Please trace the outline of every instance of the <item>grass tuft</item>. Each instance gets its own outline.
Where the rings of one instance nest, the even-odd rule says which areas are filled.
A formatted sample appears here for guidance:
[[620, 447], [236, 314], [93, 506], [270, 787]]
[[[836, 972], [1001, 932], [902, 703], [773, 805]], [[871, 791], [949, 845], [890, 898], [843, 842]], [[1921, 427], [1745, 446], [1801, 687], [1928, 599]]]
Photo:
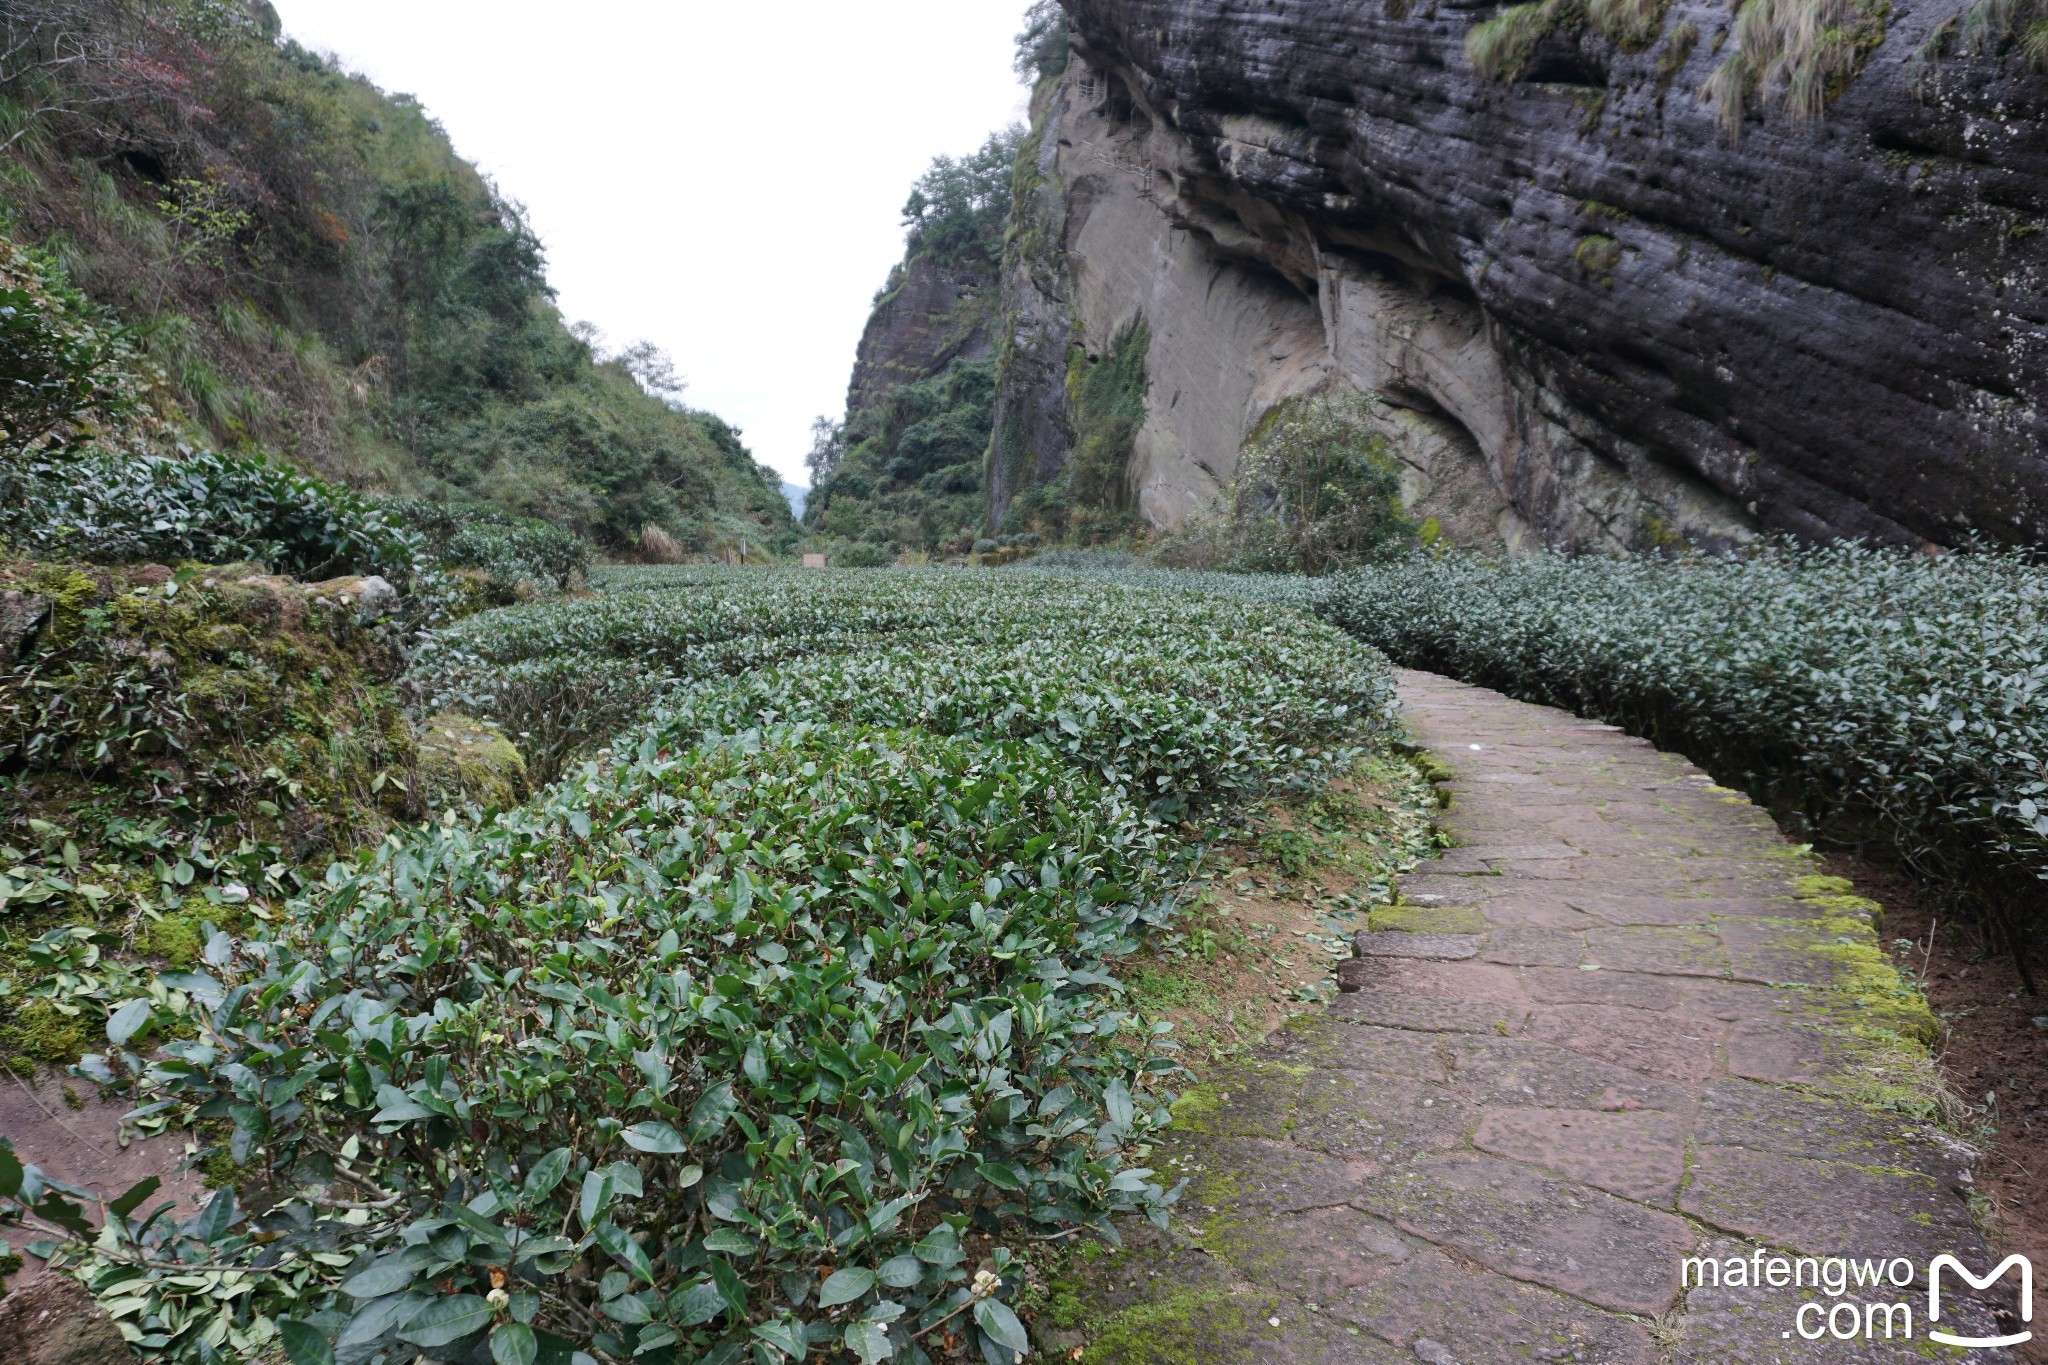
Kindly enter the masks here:
[[1471, 30], [1466, 39], [1466, 53], [1476, 71], [1485, 79], [1506, 82], [1516, 80], [1526, 68], [1536, 46], [1564, 23], [1569, 8], [1560, 0], [1537, 0], [1509, 7]]
[[1815, 120], [1856, 74], [1883, 37], [1889, 0], [1745, 0], [1736, 17], [1733, 51], [1718, 66], [1702, 88], [1702, 95], [1719, 106], [1719, 120], [1731, 137], [1737, 136], [1745, 116], [1759, 102], [1778, 102], [1795, 124]]

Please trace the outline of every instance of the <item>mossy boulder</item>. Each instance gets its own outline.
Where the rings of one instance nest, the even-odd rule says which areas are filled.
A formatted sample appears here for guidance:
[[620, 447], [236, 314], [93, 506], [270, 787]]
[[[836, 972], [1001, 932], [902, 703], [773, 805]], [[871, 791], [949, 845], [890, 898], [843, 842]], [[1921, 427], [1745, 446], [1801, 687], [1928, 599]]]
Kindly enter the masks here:
[[489, 808], [507, 808], [525, 800], [531, 791], [524, 759], [517, 747], [497, 728], [461, 713], [449, 712], [433, 717], [422, 726], [417, 740], [420, 793], [428, 806], [437, 808], [470, 803]]
[[17, 774], [16, 798], [26, 803], [62, 803], [91, 791], [95, 803], [238, 823], [250, 832], [291, 844], [294, 855], [340, 846], [394, 818], [413, 815], [414, 739], [391, 686], [403, 662], [396, 636], [376, 625], [364, 603], [380, 596], [372, 579], [338, 581], [310, 587], [245, 566], [105, 566], [19, 561], [0, 565], [0, 592], [9, 604], [14, 654], [0, 677], [0, 762]]

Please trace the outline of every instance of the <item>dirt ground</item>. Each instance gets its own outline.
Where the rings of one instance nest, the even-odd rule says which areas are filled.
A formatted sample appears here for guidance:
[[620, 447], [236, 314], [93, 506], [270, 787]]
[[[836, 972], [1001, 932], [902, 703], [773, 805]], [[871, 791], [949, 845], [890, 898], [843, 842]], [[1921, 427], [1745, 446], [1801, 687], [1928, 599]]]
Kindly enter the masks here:
[[[1830, 871], [1856, 882], [1859, 892], [1887, 907], [1883, 937], [1901, 966], [1919, 980], [1944, 1030], [1937, 1059], [1944, 1081], [1967, 1112], [1966, 1129], [1987, 1155], [1978, 1168], [1982, 1215], [1994, 1246], [2001, 1252], [2026, 1254], [2038, 1269], [2048, 1268], [2048, 995], [2027, 995], [2009, 953], [1988, 950], [1974, 924], [1951, 915], [1944, 919], [1936, 899], [1923, 884], [1877, 852], [1836, 850], [1823, 853]], [[2020, 1351], [2023, 1359], [2048, 1364], [2048, 1342], [2038, 1339]], [[2037, 984], [2044, 978], [2038, 959], [2033, 966]]]
[[1352, 939], [1391, 892], [1391, 875], [1430, 851], [1438, 798], [1426, 775], [1403, 759], [1369, 760], [1310, 800], [1277, 800], [1260, 809], [1210, 851], [1195, 882], [1196, 893], [1173, 940], [1138, 959], [1125, 974], [1139, 1006], [1155, 1017], [1173, 1021], [1183, 1063], [1192, 1068], [1243, 1052], [1263, 1040], [1288, 1017], [1326, 1005], [1336, 994], [1336, 966], [1352, 956]]
[[[180, 1169], [185, 1153], [181, 1136], [168, 1135], [121, 1145], [119, 1117], [133, 1106], [128, 1101], [103, 1099], [90, 1082], [67, 1079], [47, 1069], [30, 1082], [9, 1068], [0, 1068], [0, 1132], [10, 1140], [20, 1161], [41, 1168], [46, 1175], [87, 1188], [118, 1193], [151, 1175], [162, 1179], [163, 1188], [148, 1205], [177, 1200], [176, 1217], [189, 1219], [209, 1195], [195, 1172]], [[35, 1257], [24, 1257], [24, 1268], [7, 1278], [8, 1299], [29, 1289], [44, 1273]], [[9, 1239], [17, 1253], [27, 1238], [16, 1228]]]

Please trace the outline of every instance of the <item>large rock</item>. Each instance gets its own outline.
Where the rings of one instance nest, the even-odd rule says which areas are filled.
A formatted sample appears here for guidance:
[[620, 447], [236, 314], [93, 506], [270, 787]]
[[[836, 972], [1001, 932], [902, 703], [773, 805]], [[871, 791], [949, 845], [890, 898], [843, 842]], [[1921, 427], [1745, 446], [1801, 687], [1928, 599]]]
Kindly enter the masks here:
[[[1053, 245], [1036, 260], [1012, 258], [1005, 307], [1047, 354], [1012, 368], [1001, 399], [1016, 446], [993, 464], [1026, 478], [1057, 470], [1065, 455], [1057, 423], [1024, 420], [1055, 407], [1050, 359], [1071, 340], [1093, 350], [1139, 313], [1152, 327], [1150, 415], [1133, 464], [1143, 512], [1169, 526], [1214, 497], [1257, 421], [1281, 398], [1335, 384], [1383, 394], [1411, 500], [1465, 540], [1631, 549], [1685, 538], [1723, 543], [1763, 531], [1907, 542], [2048, 542], [2048, 78], [1992, 56], [1915, 60], [1958, 7], [1903, 0], [1882, 13], [1881, 38], [1817, 120], [1794, 120], [1781, 103], [1753, 96], [1735, 137], [1701, 88], [1741, 46], [1728, 5], [1673, 0], [1655, 42], [1631, 53], [1587, 29], [1544, 38], [1517, 81], [1484, 79], [1466, 56], [1466, 36], [1494, 7], [1346, 0], [1064, 0], [1075, 25], [1075, 61], [1038, 110], [1047, 187], [1036, 212]], [[1017, 480], [995, 480], [996, 514]]]
[[918, 254], [894, 268], [885, 290], [877, 298], [859, 345], [849, 391], [847, 412], [855, 413], [877, 404], [892, 388], [940, 373], [955, 359], [980, 360], [991, 352], [989, 328], [994, 293], [993, 282], [984, 268], [946, 268], [928, 254]]

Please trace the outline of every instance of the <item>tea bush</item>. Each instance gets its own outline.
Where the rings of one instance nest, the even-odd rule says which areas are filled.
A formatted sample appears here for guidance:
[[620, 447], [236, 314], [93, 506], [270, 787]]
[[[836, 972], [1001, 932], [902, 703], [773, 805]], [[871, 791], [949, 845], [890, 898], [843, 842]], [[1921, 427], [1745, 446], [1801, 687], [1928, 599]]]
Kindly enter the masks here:
[[488, 505], [447, 503], [432, 498], [394, 499], [384, 505], [388, 515], [422, 538], [429, 555], [445, 568], [480, 570], [506, 605], [523, 593], [563, 591], [571, 587], [588, 569], [592, 556], [590, 543], [556, 525], [533, 518], [513, 516]]
[[2039, 934], [2048, 861], [2048, 570], [2002, 551], [1927, 557], [1867, 549], [1771, 547], [1743, 557], [1615, 560], [1546, 556], [1495, 564], [1464, 556], [1418, 557], [1339, 576], [1321, 592], [1321, 614], [1401, 661], [1603, 718], [1700, 759], [1760, 797], [1790, 804], [1812, 822], [1874, 820], [1921, 871], [1982, 894], [1998, 919], [2018, 914]]
[[375, 573], [401, 583], [410, 579], [421, 543], [382, 509], [348, 490], [293, 471], [259, 456], [237, 457], [206, 450], [167, 454], [150, 451], [84, 449], [77, 451], [0, 454], [0, 540], [35, 558], [105, 563], [254, 562], [293, 576], [315, 579], [346, 573]]
[[[825, 571], [750, 576], [685, 567], [600, 571], [595, 584], [605, 600], [524, 607], [475, 617], [433, 634], [418, 651], [407, 684], [425, 711], [456, 709], [498, 720], [543, 774], [605, 741], [675, 688], [790, 660], [892, 646], [890, 663], [863, 663], [881, 697], [898, 682], [929, 673], [928, 688], [954, 710], [998, 677], [1018, 677], [1046, 693], [1064, 660], [1097, 651], [1078, 667], [1128, 674], [1134, 683], [1117, 703], [1134, 709], [1177, 702], [1158, 688], [1188, 687], [1178, 701], [1217, 695], [1216, 688], [1192, 676], [1137, 681], [1140, 669], [1167, 670], [1182, 641], [1196, 641], [1200, 668], [1266, 669], [1267, 680], [1239, 679], [1246, 688], [1275, 688], [1281, 715], [1306, 718], [1319, 706], [1345, 707], [1345, 719], [1392, 704], [1381, 672], [1367, 664], [1333, 665], [1328, 650], [1348, 651], [1343, 640], [1303, 619], [1266, 614], [1228, 600], [1177, 592], [1146, 594], [1141, 612], [1108, 610], [1123, 590], [1083, 584], [998, 580], [943, 570], [874, 575]], [[1344, 677], [1357, 694], [1308, 697], [1324, 676]], [[1170, 783], [1150, 796], [1175, 800], [1195, 793]], [[677, 585], [666, 592], [632, 592], [635, 581]], [[1248, 713], [1225, 713], [1217, 725], [1242, 726]], [[1041, 667], [1034, 674], [1028, 654], [1035, 647]], [[1247, 737], [1243, 754], [1265, 751]]]
[[[491, 817], [446, 818], [329, 874], [256, 934], [211, 933], [193, 970], [164, 973], [110, 1009], [95, 1075], [141, 1077], [143, 1127], [217, 1122], [232, 1156], [285, 1202], [251, 1217], [226, 1189], [187, 1222], [141, 1215], [148, 1188], [107, 1204], [110, 1232], [71, 1253], [135, 1343], [169, 1361], [248, 1359], [281, 1349], [294, 1363], [572, 1359], [920, 1361], [943, 1328], [999, 1361], [1030, 1349], [1010, 1301], [1022, 1283], [1006, 1252], [971, 1266], [967, 1237], [1057, 1236], [1139, 1211], [1161, 1219], [1174, 1196], [1144, 1163], [1166, 1114], [1168, 1058], [1126, 1007], [1116, 965], [1172, 913], [1195, 833], [1165, 816], [1211, 814], [1384, 735], [1391, 695], [1383, 660], [1325, 625], [1249, 602], [1057, 580], [923, 572], [652, 572], [677, 587], [488, 613], [440, 632], [419, 664], [418, 687], [460, 692], [560, 653], [665, 680], [636, 704], [660, 709], [526, 806]], [[56, 1237], [80, 1196], [0, 1159], [0, 1196]]]

